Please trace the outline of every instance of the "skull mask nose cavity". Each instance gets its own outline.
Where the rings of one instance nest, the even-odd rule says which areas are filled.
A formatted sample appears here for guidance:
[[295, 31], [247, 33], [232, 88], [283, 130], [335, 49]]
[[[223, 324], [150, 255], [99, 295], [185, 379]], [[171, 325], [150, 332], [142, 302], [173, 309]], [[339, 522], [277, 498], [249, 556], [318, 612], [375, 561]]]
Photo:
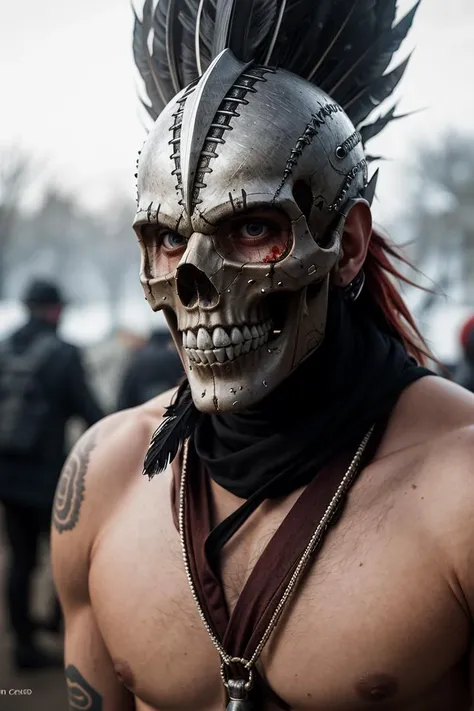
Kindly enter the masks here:
[[219, 294], [208, 278], [205, 273], [193, 265], [186, 264], [178, 268], [177, 275], [177, 287], [179, 299], [184, 307], [190, 308], [198, 305], [203, 308], [213, 308], [219, 304]]

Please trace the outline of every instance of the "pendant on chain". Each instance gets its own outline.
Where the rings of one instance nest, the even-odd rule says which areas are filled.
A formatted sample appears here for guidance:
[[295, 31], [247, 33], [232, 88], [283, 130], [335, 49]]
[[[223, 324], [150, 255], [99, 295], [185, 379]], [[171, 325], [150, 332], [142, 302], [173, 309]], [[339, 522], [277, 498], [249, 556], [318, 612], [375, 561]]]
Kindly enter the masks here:
[[242, 680], [237, 680], [229, 679], [227, 684], [229, 699], [229, 703], [227, 707], [227, 711], [254, 711], [254, 707], [248, 698], [248, 693], [246, 689], [246, 682]]

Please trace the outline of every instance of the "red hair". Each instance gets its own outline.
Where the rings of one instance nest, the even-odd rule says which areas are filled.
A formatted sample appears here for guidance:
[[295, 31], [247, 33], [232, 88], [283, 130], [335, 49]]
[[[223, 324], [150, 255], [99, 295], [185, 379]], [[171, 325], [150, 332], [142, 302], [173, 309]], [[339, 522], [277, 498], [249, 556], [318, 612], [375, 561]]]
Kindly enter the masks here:
[[388, 324], [401, 340], [407, 350], [419, 363], [424, 364], [428, 358], [436, 361], [417, 326], [404, 300], [397, 289], [394, 280], [420, 288], [417, 284], [408, 279], [395, 265], [394, 260], [400, 262], [413, 268], [414, 267], [389, 239], [374, 229], [369, 245], [367, 257], [364, 266], [368, 293]]
[[463, 326], [460, 333], [460, 340], [463, 350], [467, 349], [470, 338], [474, 331], [474, 316], [471, 316]]

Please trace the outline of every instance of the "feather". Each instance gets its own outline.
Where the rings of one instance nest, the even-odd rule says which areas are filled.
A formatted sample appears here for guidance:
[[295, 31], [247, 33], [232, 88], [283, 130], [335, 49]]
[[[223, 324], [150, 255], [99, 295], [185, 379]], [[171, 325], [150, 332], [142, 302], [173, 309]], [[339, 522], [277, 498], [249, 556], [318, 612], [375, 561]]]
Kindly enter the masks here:
[[143, 107], [144, 107], [148, 114], [151, 118], [153, 122], [158, 118], [158, 114], [156, 110], [153, 106], [148, 105], [145, 101], [141, 100], [141, 103]]
[[200, 74], [198, 66], [198, 58], [196, 54], [196, 48], [195, 39], [197, 20], [197, 7], [196, 2], [189, 0], [184, 0], [183, 7], [179, 14], [179, 19], [182, 31], [181, 44], [181, 67], [182, 85], [186, 86], [193, 82]]
[[213, 48], [213, 55], [215, 56], [228, 47], [242, 62], [247, 63], [256, 57], [259, 48], [270, 33], [277, 15], [278, 6], [276, 0], [218, 0], [216, 9], [215, 34]]
[[219, 55], [229, 44], [230, 28], [234, 11], [234, 6], [235, 0], [217, 0], [216, 15], [212, 53], [214, 57]]
[[[278, 15], [278, 4], [277, 0], [260, 0], [257, 2], [253, 2], [252, 12], [247, 24], [246, 34], [243, 39], [244, 45], [244, 50], [242, 54], [242, 61], [246, 62], [250, 61], [255, 57], [257, 61], [261, 61], [258, 53], [264, 43], [270, 35]], [[266, 46], [263, 51], [266, 52]]]
[[176, 47], [179, 45], [174, 34], [178, 27], [177, 19], [175, 13], [175, 8], [176, 0], [168, 0], [168, 7], [166, 17], [166, 37], [165, 44], [170, 76], [175, 95], [182, 89], [179, 76], [178, 60], [176, 53]]
[[163, 98], [159, 90], [159, 86], [155, 79], [152, 60], [149, 51], [147, 42], [150, 30], [151, 22], [152, 0], [146, 0], [143, 10], [143, 22], [140, 21], [133, 7], [134, 19], [133, 42], [133, 52], [135, 62], [144, 83], [147, 94], [152, 104], [156, 106], [163, 102]]
[[328, 46], [322, 54], [317, 63], [315, 67], [312, 69], [307, 78], [308, 81], [311, 81], [333, 48], [343, 32], [350, 20], [357, 6], [359, 0], [355, 0], [353, 5], [344, 19]]
[[270, 65], [273, 52], [281, 27], [286, 8], [287, 0], [282, 0], [276, 24], [274, 28], [270, 43], [265, 56], [263, 60], [263, 65]]
[[308, 0], [287, 0], [280, 28], [274, 44], [274, 48], [272, 54], [272, 65], [282, 67], [292, 72], [293, 60], [297, 51], [305, 30], [311, 22], [312, 15], [312, 11], [308, 6]]
[[206, 71], [212, 60], [213, 37], [216, 12], [215, 0], [204, 0], [201, 17], [199, 38], [200, 42], [200, 59], [202, 72]]
[[[387, 73], [388, 67], [410, 29], [421, 1], [417, 0], [412, 8], [400, 21], [396, 22], [397, 0], [159, 0], [152, 20], [153, 50], [151, 58], [147, 54], [148, 22], [151, 0], [145, 0], [144, 19], [141, 23], [135, 15], [134, 40], [134, 57], [145, 84], [151, 106], [146, 107], [151, 115], [157, 115], [175, 94], [205, 72], [215, 57], [224, 49], [229, 48], [240, 61], [281, 67], [298, 75], [324, 90], [345, 109], [357, 127], [392, 94], [403, 76], [408, 60]], [[397, 117], [389, 112], [376, 121], [363, 127], [366, 142]]]
[[360, 127], [359, 131], [362, 137], [363, 146], [364, 145], [386, 128], [387, 125], [391, 122], [406, 118], [419, 112], [417, 111], [413, 111], [395, 115], [396, 105], [384, 115], [380, 117], [373, 122]]
[[[332, 11], [318, 37], [317, 43], [312, 51], [314, 57], [315, 50], [319, 55], [326, 54], [324, 63], [320, 63], [320, 68], [318, 72], [313, 74], [313, 81], [320, 86], [333, 68], [341, 65], [346, 54], [356, 45], [360, 43], [362, 37], [371, 37], [374, 31], [375, 23], [375, 6], [376, 0], [357, 0], [353, 2], [340, 2], [332, 5]], [[307, 52], [309, 57], [311, 50], [311, 45], [308, 43]], [[337, 34], [337, 42], [332, 41]], [[325, 52], [329, 44], [331, 50]]]
[[376, 34], [379, 35], [391, 29], [395, 21], [397, 5], [397, 0], [377, 0], [377, 8], [376, 12], [377, 16]]
[[[162, 110], [175, 94], [168, 61], [168, 57], [166, 43], [166, 21], [169, 3], [169, 0], [158, 0], [152, 23], [153, 35], [153, 49], [152, 60], [154, 68], [154, 73], [158, 81], [158, 86], [162, 100], [162, 106], [155, 106], [159, 114]], [[153, 106], [153, 101], [151, 95], [149, 97]]]
[[188, 381], [184, 380], [178, 389], [175, 401], [167, 408], [163, 421], [154, 434], [149, 448], [145, 458], [143, 473], [151, 479], [157, 474], [164, 471], [169, 464], [174, 460], [180, 448], [188, 437], [192, 434], [200, 418], [200, 414], [193, 402]]
[[389, 97], [397, 87], [403, 76], [410, 60], [411, 54], [406, 60], [391, 72], [374, 81], [371, 85], [363, 89], [343, 106], [353, 122], [357, 126], [369, 116], [372, 111]]
[[335, 82], [335, 77], [328, 79], [325, 88], [336, 100], [343, 104], [345, 97], [355, 83], [366, 84], [383, 75], [396, 51], [398, 51], [410, 28], [421, 0], [419, 0], [412, 9], [397, 25], [380, 36], [376, 36], [362, 54], [357, 57], [357, 51], [347, 58], [347, 63], [343, 63], [340, 70], [342, 74]]
[[205, 0], [200, 0], [198, 9], [196, 17], [195, 40], [195, 50], [197, 69], [200, 77], [203, 73], [201, 58], [201, 44], [200, 40], [201, 28], [201, 22], [203, 15], [204, 4]]
[[422, 0], [418, 0], [414, 6], [399, 22], [390, 32], [390, 30], [380, 36], [379, 40], [374, 43], [374, 51], [364, 63], [364, 68], [363, 75], [366, 76], [366, 72], [370, 73], [366, 78], [367, 81], [380, 76], [386, 71], [394, 55], [400, 48], [403, 41], [405, 40], [412, 25], [421, 1]]
[[399, 103], [396, 103], [384, 114], [369, 124], [365, 124], [359, 128], [359, 132], [362, 138], [362, 142], [364, 146], [370, 139], [374, 137], [392, 121], [399, 117], [394, 114]]
[[298, 21], [299, 26], [293, 38], [292, 47], [293, 57], [287, 69], [301, 75], [305, 74], [308, 63], [308, 59], [313, 56], [316, 48], [319, 56], [322, 44], [320, 36], [324, 31], [326, 24], [334, 5], [333, 0], [322, 0], [315, 5], [314, 10], [308, 12], [308, 7], [302, 5], [299, 12], [300, 17]]
[[382, 156], [372, 155], [368, 154], [366, 157], [367, 163], [370, 164], [377, 161], [382, 161], [389, 160]]

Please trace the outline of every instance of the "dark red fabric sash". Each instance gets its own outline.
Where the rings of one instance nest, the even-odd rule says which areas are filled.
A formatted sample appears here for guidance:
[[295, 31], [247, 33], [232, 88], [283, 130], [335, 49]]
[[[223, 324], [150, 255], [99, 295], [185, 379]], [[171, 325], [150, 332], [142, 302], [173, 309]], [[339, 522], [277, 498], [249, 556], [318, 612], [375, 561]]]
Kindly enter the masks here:
[[[319, 471], [313, 480], [305, 489], [287, 515], [261, 555], [243, 589], [230, 616], [221, 581], [211, 568], [206, 553], [206, 541], [211, 531], [212, 519], [212, 503], [209, 477], [199, 462], [191, 444], [188, 459], [185, 518], [186, 540], [191, 571], [200, 602], [210, 624], [229, 655], [246, 659], [250, 659], [271, 619], [295, 568], [349, 467], [355, 453], [355, 449], [343, 452]], [[362, 459], [360, 471], [371, 462], [379, 445], [385, 429], [385, 423], [374, 431]], [[172, 500], [174, 521], [178, 529], [180, 468], [178, 459], [173, 466]], [[266, 692], [283, 709], [291, 708], [267, 687]]]

